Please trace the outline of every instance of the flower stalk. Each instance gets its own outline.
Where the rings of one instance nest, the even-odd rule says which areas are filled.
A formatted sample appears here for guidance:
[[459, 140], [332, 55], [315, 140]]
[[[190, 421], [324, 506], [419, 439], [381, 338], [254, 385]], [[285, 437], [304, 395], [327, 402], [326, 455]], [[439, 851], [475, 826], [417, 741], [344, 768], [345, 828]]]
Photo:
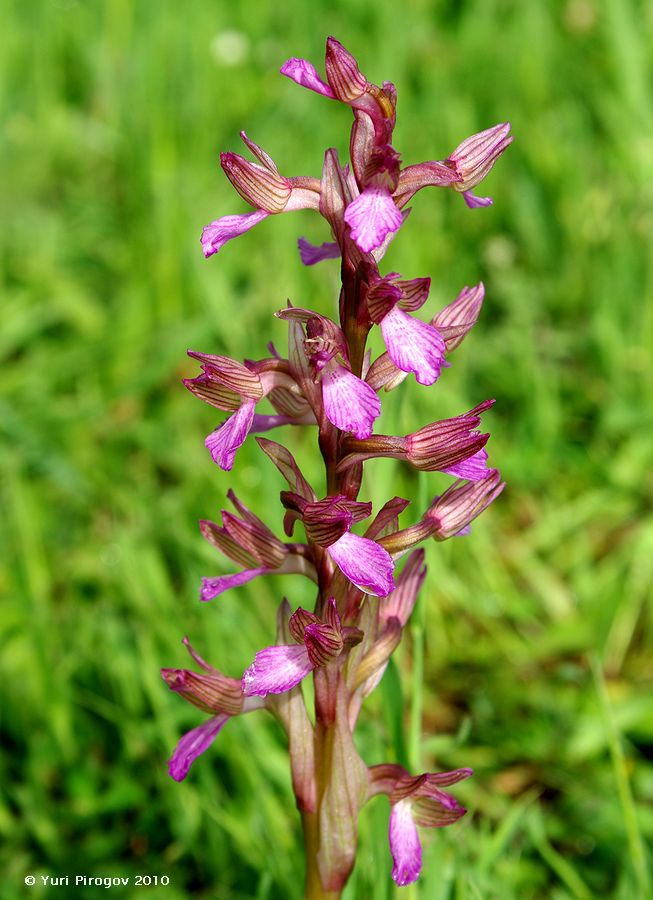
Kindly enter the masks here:
[[[428, 301], [430, 278], [406, 278], [380, 268], [386, 248], [404, 227], [408, 201], [425, 186], [452, 189], [474, 210], [493, 201], [471, 194], [511, 142], [510, 125], [500, 124], [465, 139], [447, 158], [404, 166], [391, 141], [396, 119], [396, 90], [390, 81], [379, 86], [369, 82], [353, 56], [334, 37], [327, 40], [324, 80], [309, 61], [292, 57], [280, 71], [294, 82], [353, 110], [349, 163], [342, 166], [333, 147], [325, 152], [321, 177], [284, 177], [270, 156], [242, 131], [241, 136], [254, 161], [232, 152], [221, 154], [221, 167], [239, 195], [254, 211], [220, 218], [204, 228], [201, 245], [207, 258], [266, 218], [297, 209], [314, 209], [325, 221], [331, 238], [315, 246], [299, 238], [300, 260], [308, 266], [339, 257], [342, 290], [330, 314], [290, 304], [274, 313], [288, 328], [287, 358], [270, 345], [270, 357], [242, 361], [191, 350], [202, 371], [184, 382], [191, 394], [228, 415], [205, 440], [214, 463], [229, 472], [245, 439], [284, 425], [314, 428], [325, 471], [324, 486], [310, 484], [290, 450], [265, 436], [255, 440], [282, 477], [279, 515], [266, 510], [266, 523], [228, 491], [234, 511], [222, 510], [220, 523], [204, 519], [199, 526], [205, 539], [237, 567], [236, 573], [203, 578], [200, 596], [204, 602], [259, 577], [285, 573], [304, 576], [296, 596], [278, 605], [275, 643], [256, 652], [241, 678], [225, 676], [186, 645], [199, 670], [162, 669], [165, 684], [209, 717], [180, 740], [168, 764], [171, 777], [183, 781], [196, 758], [207, 750], [231, 717], [262, 708], [277, 718], [287, 734], [293, 788], [304, 831], [305, 898], [339, 898], [355, 864], [359, 813], [364, 803], [383, 792], [390, 802], [389, 836], [393, 878], [399, 886], [414, 882], [422, 871], [419, 829], [453, 824], [466, 812], [444, 788], [472, 775], [469, 769], [413, 775], [394, 763], [366, 764], [352, 738], [364, 699], [377, 687], [408, 623], [426, 573], [422, 543], [467, 535], [470, 523], [494, 501], [504, 487], [497, 470], [488, 466], [487, 433], [479, 431], [482, 416], [495, 402], [490, 399], [455, 417], [416, 425], [409, 435], [375, 434], [375, 423], [390, 392], [409, 376], [430, 389], [450, 364], [449, 357], [476, 322], [484, 299], [484, 286], [465, 287], [453, 302], [427, 319], [417, 314]], [[359, 499], [365, 463], [374, 458], [392, 458], [436, 478], [454, 478], [419, 516], [399, 525], [409, 500], [393, 496], [374, 514], [372, 504]], [[378, 327], [387, 349], [374, 360], [367, 349], [368, 334]], [[300, 684], [313, 678], [314, 716], [309, 715]], [[311, 610], [296, 601], [315, 596]]]

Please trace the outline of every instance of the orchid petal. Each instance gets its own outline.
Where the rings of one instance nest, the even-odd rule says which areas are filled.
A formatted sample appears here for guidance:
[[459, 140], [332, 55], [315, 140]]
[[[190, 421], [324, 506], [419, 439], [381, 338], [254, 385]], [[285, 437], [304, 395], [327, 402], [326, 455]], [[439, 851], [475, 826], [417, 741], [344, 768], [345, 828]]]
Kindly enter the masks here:
[[296, 424], [297, 418], [286, 415], [264, 414], [255, 414], [252, 420], [252, 424], [250, 430], [251, 433], [262, 433], [283, 425], [290, 424]]
[[325, 413], [328, 420], [342, 431], [352, 432], [359, 440], [371, 436], [374, 420], [379, 416], [381, 409], [380, 401], [373, 388], [342, 366], [337, 364], [323, 368], [321, 379]]
[[487, 460], [489, 455], [483, 448], [470, 457], [450, 467], [440, 470], [446, 473], [462, 479], [472, 481], [478, 481], [485, 477], [488, 473]]
[[226, 714], [219, 714], [183, 735], [179, 741], [168, 763], [168, 770], [171, 777], [178, 782], [182, 781], [187, 775], [190, 767], [197, 757], [203, 753], [213, 742], [222, 728], [231, 717]]
[[266, 648], [258, 652], [251, 666], [245, 671], [242, 681], [243, 691], [246, 696], [264, 696], [270, 693], [283, 693], [295, 687], [314, 667], [309, 658], [305, 645], [281, 645]]
[[422, 863], [421, 845], [417, 828], [413, 820], [411, 812], [411, 803], [407, 800], [401, 800], [392, 807], [389, 824], [389, 840], [393, 863], [392, 877], [397, 885], [402, 886], [415, 882], [420, 875]]
[[298, 245], [301, 261], [306, 266], [310, 266], [327, 259], [340, 258], [340, 249], [337, 243], [333, 242], [325, 242], [319, 245], [314, 245], [301, 236], [298, 240]]
[[280, 73], [294, 81], [298, 84], [332, 99], [335, 99], [335, 95], [331, 87], [320, 78], [314, 66], [306, 60], [293, 57], [286, 61], [280, 69]]
[[265, 219], [271, 213], [260, 209], [247, 214], [225, 216], [212, 222], [203, 229], [201, 241], [203, 251], [206, 259], [217, 252], [230, 240], [244, 233]]
[[347, 532], [340, 537], [337, 541], [326, 548], [327, 552], [349, 580], [361, 590], [382, 597], [386, 596], [395, 588], [393, 576], [394, 563], [389, 553], [375, 541]]
[[393, 200], [389, 190], [383, 187], [369, 186], [358, 197], [347, 206], [344, 216], [345, 221], [351, 228], [352, 237], [360, 249], [366, 252], [372, 251], [381, 245], [389, 234], [398, 230], [403, 221], [403, 217]]
[[439, 377], [441, 368], [444, 364], [445, 344], [444, 340], [436, 328], [413, 317], [395, 306], [382, 320], [380, 325], [389, 356], [398, 368], [405, 372], [414, 372], [418, 383], [428, 385], [435, 383]]
[[512, 142], [513, 138], [510, 134], [510, 123], [501, 123], [472, 136], [462, 142], [446, 160], [446, 164], [451, 165], [459, 175], [461, 183], [454, 186], [456, 190], [463, 192], [468, 191], [480, 183], [485, 177], [498, 159]]
[[238, 410], [206, 438], [205, 445], [209, 450], [214, 461], [225, 471], [231, 470], [236, 452], [245, 440], [251, 428], [254, 416], [255, 401], [245, 401]]
[[467, 206], [471, 209], [487, 207], [493, 205], [493, 201], [491, 197], [486, 197], [482, 198], [475, 195], [470, 190], [461, 193]]
[[212, 578], [202, 578], [202, 585], [200, 596], [201, 601], [206, 602], [211, 600], [230, 589], [234, 587], [240, 586], [252, 580], [260, 575], [265, 574], [271, 570], [267, 567], [259, 567], [261, 568], [247, 569], [234, 574], [220, 576]]

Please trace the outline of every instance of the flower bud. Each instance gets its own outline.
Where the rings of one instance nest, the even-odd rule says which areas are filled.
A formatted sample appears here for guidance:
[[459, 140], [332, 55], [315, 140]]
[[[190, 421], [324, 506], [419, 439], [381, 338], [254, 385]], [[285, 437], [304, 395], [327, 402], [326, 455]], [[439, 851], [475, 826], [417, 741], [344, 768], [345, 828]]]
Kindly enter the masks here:
[[510, 123], [501, 123], [472, 136], [463, 141], [453, 152], [446, 161], [459, 175], [460, 181], [455, 182], [452, 186], [456, 191], [467, 192], [480, 183], [488, 173], [496, 161], [512, 141], [513, 137], [509, 135]]
[[500, 472], [493, 468], [485, 478], [477, 482], [456, 482], [441, 496], [436, 499], [425, 515], [425, 520], [433, 524], [435, 540], [442, 541], [459, 534], [465, 528], [498, 497], [505, 487], [505, 483], [500, 481]]
[[450, 352], [457, 348], [476, 322], [484, 299], [485, 289], [482, 281], [470, 288], [465, 286], [456, 299], [436, 315], [431, 322], [438, 330], [444, 339], [447, 352]]
[[244, 200], [253, 206], [271, 213], [279, 213], [284, 209], [293, 189], [286, 179], [279, 175], [274, 174], [262, 166], [247, 160], [238, 154], [230, 152], [221, 153], [220, 159], [223, 170], [236, 190]]
[[242, 711], [244, 699], [240, 680], [227, 677], [204, 661], [193, 649], [187, 637], [183, 641], [191, 656], [204, 671], [200, 673], [185, 669], [161, 669], [161, 675], [169, 688], [203, 711], [211, 713], [222, 713], [232, 716]]
[[325, 67], [329, 84], [336, 99], [349, 104], [364, 94], [368, 83], [366, 78], [360, 71], [353, 55], [338, 41], [332, 37], [328, 37], [326, 45]]

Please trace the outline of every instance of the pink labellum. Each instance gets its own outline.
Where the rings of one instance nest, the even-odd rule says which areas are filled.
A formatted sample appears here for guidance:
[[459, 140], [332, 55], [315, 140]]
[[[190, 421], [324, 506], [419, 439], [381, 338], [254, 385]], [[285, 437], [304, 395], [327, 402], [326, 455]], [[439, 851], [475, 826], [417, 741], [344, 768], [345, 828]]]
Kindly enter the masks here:
[[374, 420], [379, 416], [381, 409], [380, 401], [374, 389], [343, 366], [332, 361], [322, 370], [321, 377], [325, 413], [328, 420], [339, 429], [352, 433], [360, 439], [371, 436]]
[[242, 679], [243, 693], [247, 696], [264, 696], [270, 693], [283, 693], [296, 686], [314, 667], [309, 658], [305, 645], [282, 645], [265, 648], [257, 653], [253, 663], [245, 672]]
[[279, 72], [294, 81], [298, 84], [318, 93], [335, 100], [335, 95], [330, 86], [321, 79], [313, 65], [306, 60], [293, 57], [284, 63]]
[[393, 572], [394, 563], [389, 553], [375, 541], [347, 532], [327, 548], [327, 552], [349, 580], [361, 590], [382, 597], [387, 596], [394, 588]]
[[407, 800], [402, 800], [392, 807], [389, 825], [389, 840], [393, 863], [392, 877], [397, 885], [402, 886], [415, 882], [420, 875], [422, 864], [421, 845], [417, 828], [413, 820], [411, 810], [411, 803]]
[[403, 216], [395, 204], [388, 188], [371, 186], [367, 188], [353, 201], [347, 206], [344, 216], [345, 222], [350, 226], [353, 239], [361, 250], [369, 252], [379, 247], [390, 233], [397, 232], [403, 221]]
[[465, 191], [461, 193], [467, 206], [471, 209], [488, 207], [494, 204], [491, 197], [486, 197], [482, 198], [475, 195], [470, 191]]
[[219, 714], [182, 736], [176, 747], [168, 764], [168, 770], [171, 777], [178, 782], [183, 780], [187, 775], [190, 767], [197, 757], [208, 749], [230, 717], [225, 714]]
[[226, 216], [212, 222], [203, 229], [201, 241], [203, 251], [206, 259], [217, 252], [230, 240], [241, 235], [268, 217], [270, 213], [264, 210], [257, 210], [250, 213]]
[[234, 574], [202, 579], [202, 586], [200, 594], [201, 601], [206, 602], [211, 600], [230, 589], [234, 587], [240, 586], [252, 580], [257, 577], [270, 571], [269, 567], [258, 567], [260, 568], [247, 569]]
[[467, 459], [455, 464], [450, 467], [442, 469], [444, 473], [452, 475], [458, 478], [465, 479], [471, 481], [478, 481], [485, 477], [488, 473], [487, 460], [489, 455], [483, 448]]
[[245, 401], [237, 411], [218, 428], [206, 437], [205, 445], [209, 450], [214, 461], [225, 471], [231, 470], [236, 452], [245, 440], [252, 425], [254, 415], [255, 401]]
[[325, 242], [320, 245], [314, 245], [301, 236], [298, 240], [298, 246], [301, 260], [304, 265], [311, 266], [327, 259], [340, 258], [340, 249], [337, 243], [333, 242]]
[[441, 368], [444, 364], [445, 344], [444, 340], [436, 328], [413, 317], [395, 306], [381, 321], [380, 326], [390, 358], [401, 371], [414, 373], [419, 384], [429, 385], [435, 383], [439, 377]]

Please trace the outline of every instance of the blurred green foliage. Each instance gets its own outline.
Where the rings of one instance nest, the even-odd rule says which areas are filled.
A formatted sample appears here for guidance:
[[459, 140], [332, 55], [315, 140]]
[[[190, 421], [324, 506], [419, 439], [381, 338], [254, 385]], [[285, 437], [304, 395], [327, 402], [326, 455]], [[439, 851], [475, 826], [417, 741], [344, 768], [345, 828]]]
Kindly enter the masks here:
[[[653, 435], [653, 201], [652, 3], [634, 0], [494, 0], [246, 4], [214, 2], [7, 0], [2, 12], [2, 271], [0, 423], [2, 472], [0, 654], [3, 747], [0, 822], [3, 898], [26, 897], [25, 874], [169, 875], [170, 887], [121, 889], [122, 897], [291, 898], [300, 896], [301, 844], [281, 732], [264, 715], [233, 720], [182, 786], [169, 781], [165, 762], [180, 733], [202, 721], [197, 712], [167, 692], [157, 670], [186, 664], [182, 635], [224, 671], [237, 676], [271, 637], [277, 601], [310, 604], [312, 598], [290, 578], [262, 579], [203, 607], [197, 600], [199, 578], [229, 570], [199, 537], [196, 521], [217, 515], [229, 486], [280, 530], [279, 478], [251, 441], [240, 451], [233, 475], [218, 471], [201, 444], [217, 417], [185, 392], [179, 378], [193, 372], [185, 348], [257, 358], [271, 339], [283, 348], [285, 326], [270, 315], [287, 299], [331, 313], [337, 293], [337, 263], [302, 269], [295, 239], [327, 240], [324, 222], [305, 212], [270, 220], [205, 262], [198, 243], [201, 226], [220, 215], [245, 211], [216, 164], [220, 149], [238, 149], [241, 128], [270, 152], [284, 174], [319, 174], [327, 145], [346, 153], [350, 113], [275, 74], [288, 56], [305, 56], [322, 67], [324, 38], [332, 32], [350, 48], [372, 81], [394, 80], [400, 93], [395, 145], [406, 163], [445, 156], [468, 134], [509, 118], [516, 141], [486, 182], [496, 206], [473, 213], [450, 191], [422, 192], [384, 264], [408, 277], [432, 275], [431, 314], [482, 277], [488, 293], [481, 320], [435, 388], [417, 390], [411, 379], [384, 400], [382, 430], [405, 432], [493, 396], [491, 456], [510, 486], [467, 538], [428, 549], [429, 577], [410, 633], [362, 721], [359, 747], [370, 764], [407, 756], [418, 771], [473, 765], [476, 776], [456, 790], [471, 812], [458, 826], [425, 836], [425, 875], [404, 898], [641, 898], [650, 891], [643, 846], [653, 835], [653, 665], [651, 661]], [[393, 898], [384, 800], [363, 810], [359, 859], [345, 898]], [[377, 504], [395, 492], [413, 497], [416, 510], [447, 482], [378, 461], [370, 466], [365, 491]], [[293, 432], [286, 439], [314, 477], [319, 477], [312, 435]], [[102, 887], [71, 892], [72, 896], [103, 897]], [[29, 897], [69, 896], [35, 886]]]

